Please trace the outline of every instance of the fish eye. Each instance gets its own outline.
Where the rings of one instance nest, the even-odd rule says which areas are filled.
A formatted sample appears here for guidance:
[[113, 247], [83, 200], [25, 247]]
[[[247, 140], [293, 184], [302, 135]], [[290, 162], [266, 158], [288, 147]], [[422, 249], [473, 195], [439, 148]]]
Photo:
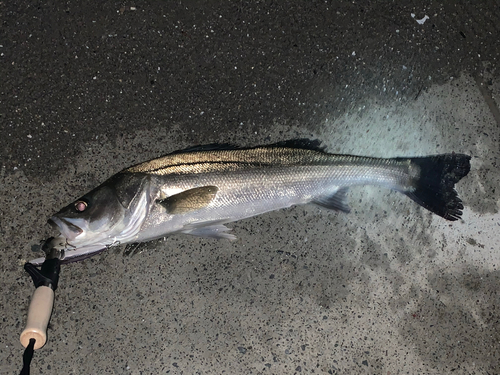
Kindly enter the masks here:
[[88, 203], [82, 200], [80, 200], [75, 203], [75, 207], [76, 211], [81, 212], [85, 211], [88, 205]]

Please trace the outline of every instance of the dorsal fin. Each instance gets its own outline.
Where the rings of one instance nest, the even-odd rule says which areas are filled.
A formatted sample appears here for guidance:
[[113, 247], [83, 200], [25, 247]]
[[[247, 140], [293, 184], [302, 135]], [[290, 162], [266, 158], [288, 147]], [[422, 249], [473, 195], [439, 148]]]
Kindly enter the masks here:
[[300, 139], [295, 139], [283, 141], [268, 145], [263, 147], [278, 147], [295, 148], [312, 150], [317, 151], [324, 152], [326, 147], [320, 140], [314, 139], [302, 138], [298, 138]]
[[177, 150], [169, 154], [171, 154], [171, 155], [191, 152], [212, 151], [221, 150], [225, 150], [238, 149], [239, 147], [228, 143], [224, 143], [220, 144], [216, 143], [211, 143], [211, 144], [192, 146], [181, 150]]
[[281, 141], [276, 143], [265, 145], [249, 147], [242, 147], [238, 146], [228, 143], [214, 143], [203, 145], [199, 145], [186, 148], [181, 150], [177, 150], [171, 153], [171, 155], [192, 152], [210, 151], [225, 150], [230, 150], [245, 149], [259, 147], [283, 147], [290, 148], [305, 149], [317, 151], [324, 152], [326, 147], [322, 142], [316, 139], [300, 138], [291, 140]]

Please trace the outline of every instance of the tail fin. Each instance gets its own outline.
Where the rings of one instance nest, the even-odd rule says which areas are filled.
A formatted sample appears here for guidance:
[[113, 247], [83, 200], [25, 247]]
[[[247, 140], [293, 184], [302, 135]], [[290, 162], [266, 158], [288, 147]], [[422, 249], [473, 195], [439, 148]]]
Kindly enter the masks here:
[[438, 215], [448, 220], [453, 221], [458, 220], [462, 214], [463, 204], [453, 186], [470, 172], [470, 156], [463, 154], [452, 154], [445, 154], [426, 157], [411, 158], [411, 162], [420, 168], [420, 174], [418, 179], [415, 183], [415, 190], [410, 192], [405, 192], [406, 195], [425, 208]]

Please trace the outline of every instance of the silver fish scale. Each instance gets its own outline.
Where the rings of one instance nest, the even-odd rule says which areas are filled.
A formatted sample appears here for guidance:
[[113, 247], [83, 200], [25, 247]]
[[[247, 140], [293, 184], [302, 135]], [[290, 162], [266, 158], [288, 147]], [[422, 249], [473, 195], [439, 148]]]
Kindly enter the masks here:
[[276, 177], [276, 168], [283, 167], [293, 167], [293, 171], [288, 172], [295, 176], [293, 180], [308, 179], [317, 180], [315, 174], [311, 174], [312, 170], [300, 172], [297, 179], [297, 167], [307, 167], [313, 169], [320, 166], [328, 166], [330, 173], [326, 171], [319, 174], [323, 177], [338, 178], [349, 184], [363, 184], [365, 180], [371, 178], [385, 186], [388, 174], [391, 175], [390, 184], [402, 185], [402, 187], [408, 187], [410, 161], [406, 160], [396, 161], [392, 159], [381, 159], [341, 155], [328, 154], [312, 150], [274, 147], [262, 147], [252, 149], [207, 151], [172, 154], [140, 164], [127, 169], [123, 172], [136, 173], [144, 173], [162, 176], [222, 173], [244, 171], [255, 174], [257, 168], [262, 170], [267, 178]]
[[[403, 162], [386, 163], [382, 160], [365, 158], [364, 162], [371, 161], [371, 165], [355, 164], [355, 157], [344, 157], [349, 163], [342, 165], [282, 165], [270, 165], [258, 169], [247, 163], [238, 164], [239, 168], [228, 174], [226, 170], [200, 172], [199, 164], [194, 164], [190, 174], [180, 174], [152, 175], [152, 185], [157, 185], [158, 189], [153, 201], [162, 195], [169, 197], [190, 189], [206, 186], [216, 186], [218, 191], [214, 199], [206, 206], [188, 213], [172, 215], [159, 205], [153, 205], [140, 233], [138, 240], [162, 237], [170, 233], [181, 232], [193, 234], [192, 226], [199, 228], [212, 226], [216, 222], [220, 231], [227, 230], [222, 224], [246, 218], [295, 205], [307, 203], [319, 198], [333, 196], [340, 188], [367, 183], [373, 183], [394, 188], [403, 189], [402, 182], [408, 182], [407, 165]], [[193, 173], [196, 169], [199, 173]], [[215, 229], [211, 233], [217, 233]]]
[[215, 164], [222, 168], [226, 164], [230, 166], [239, 164], [252, 165], [262, 167], [268, 165], [286, 165], [290, 166], [309, 165], [360, 165], [373, 164], [390, 165], [394, 164], [394, 160], [388, 159], [379, 159], [363, 157], [329, 154], [312, 150], [285, 148], [261, 147], [252, 149], [207, 151], [195, 152], [177, 153], [168, 155], [133, 166], [124, 171], [133, 173], [137, 172], [157, 174], [180, 173], [185, 173], [189, 170], [188, 166], [191, 165], [196, 169], [200, 165]]
[[[191, 164], [179, 166], [185, 173], [170, 172], [157, 177], [161, 194], [168, 197], [189, 189], [213, 185], [219, 188], [217, 195], [207, 207], [192, 214], [199, 221], [207, 221], [225, 218], [232, 221], [285, 207], [309, 202], [315, 198], [330, 196], [336, 193], [339, 188], [368, 183], [405, 190], [409, 182], [406, 164], [397, 162], [388, 164], [378, 159], [363, 158], [365, 162], [372, 161], [372, 165], [353, 164], [353, 157], [346, 157], [348, 163], [344, 165], [285, 165], [269, 165], [256, 169], [253, 164], [244, 163], [238, 164], [229, 164], [232, 173], [228, 173], [227, 164], [222, 169], [218, 163]], [[162, 170], [168, 171], [170, 167]]]

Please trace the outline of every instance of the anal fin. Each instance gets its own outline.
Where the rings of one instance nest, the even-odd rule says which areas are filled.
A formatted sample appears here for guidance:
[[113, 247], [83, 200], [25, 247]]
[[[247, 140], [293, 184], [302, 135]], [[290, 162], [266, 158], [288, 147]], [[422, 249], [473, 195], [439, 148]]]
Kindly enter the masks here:
[[312, 202], [325, 208], [339, 210], [349, 214], [350, 208], [347, 202], [347, 196], [348, 188], [341, 188], [334, 193], [334, 194], [326, 196], [315, 198]]

